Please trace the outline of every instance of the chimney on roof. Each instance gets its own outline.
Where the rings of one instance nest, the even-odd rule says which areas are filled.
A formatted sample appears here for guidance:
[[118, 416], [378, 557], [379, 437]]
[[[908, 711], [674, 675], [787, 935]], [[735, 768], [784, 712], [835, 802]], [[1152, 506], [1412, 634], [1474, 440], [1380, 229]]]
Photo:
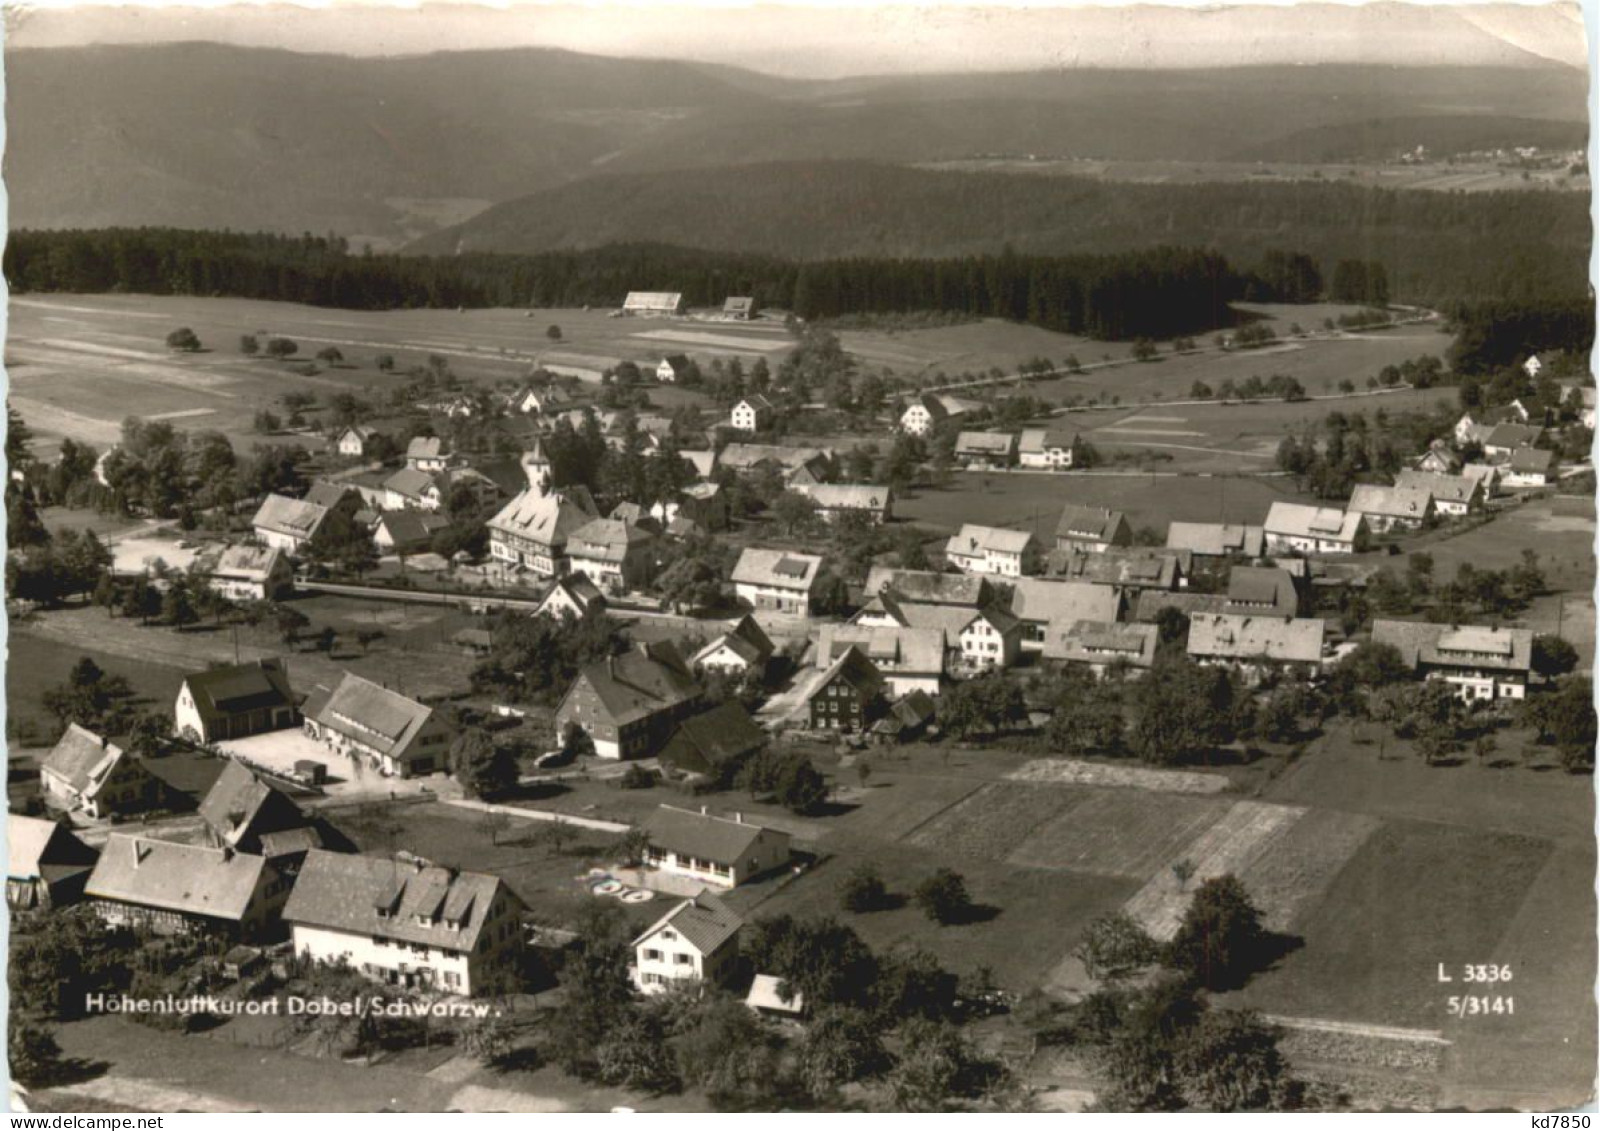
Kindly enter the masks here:
[[137, 837], [131, 839], [130, 845], [133, 855], [133, 865], [136, 870], [150, 851], [150, 847]]
[[736, 811], [734, 815], [735, 822], [740, 824], [744, 824], [742, 812], [738, 812]]
[[234, 855], [234, 849], [230, 846], [224, 845], [221, 850], [224, 862], [231, 861]]

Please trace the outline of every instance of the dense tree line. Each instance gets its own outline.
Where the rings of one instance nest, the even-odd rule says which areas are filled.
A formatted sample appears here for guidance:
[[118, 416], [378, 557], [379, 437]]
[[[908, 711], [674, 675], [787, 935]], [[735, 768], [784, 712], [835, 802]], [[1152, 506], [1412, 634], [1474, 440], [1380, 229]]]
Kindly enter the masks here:
[[126, 292], [255, 298], [359, 309], [443, 307], [620, 305], [623, 296], [646, 280], [655, 288], [681, 291], [692, 305], [718, 304], [729, 293], [757, 293], [770, 305], [787, 306], [806, 318], [903, 311], [934, 310], [1006, 318], [1099, 338], [1165, 337], [1226, 322], [1226, 301], [1240, 292], [1239, 280], [1225, 259], [1212, 252], [1164, 247], [1112, 255], [1055, 257], [1003, 254], [942, 259], [844, 259], [807, 262], [642, 245], [520, 256], [479, 254], [451, 257], [352, 256], [338, 238], [153, 229], [16, 232], [6, 246], [5, 273], [14, 291]]
[[1447, 356], [1451, 367], [1460, 374], [1482, 375], [1516, 363], [1530, 355], [1547, 351], [1563, 351], [1587, 357], [1593, 347], [1595, 324], [1593, 299], [1580, 291], [1534, 303], [1506, 300], [1454, 304], [1447, 312], [1457, 334]]

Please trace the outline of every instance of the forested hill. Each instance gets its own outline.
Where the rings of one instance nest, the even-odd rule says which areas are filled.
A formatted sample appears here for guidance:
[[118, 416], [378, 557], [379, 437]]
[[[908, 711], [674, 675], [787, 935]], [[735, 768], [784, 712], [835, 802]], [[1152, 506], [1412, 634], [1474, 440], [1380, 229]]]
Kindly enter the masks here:
[[441, 254], [469, 251], [535, 252], [650, 239], [683, 246], [768, 253], [793, 258], [853, 256], [956, 256], [985, 253], [1009, 246], [1022, 253], [1049, 255], [1113, 252], [1162, 244], [1210, 247], [1237, 263], [1256, 263], [1269, 249], [1290, 246], [1310, 254], [1328, 269], [1341, 257], [1382, 261], [1396, 298], [1424, 303], [1464, 298], [1537, 299], [1540, 295], [1581, 292], [1586, 285], [1590, 226], [1587, 196], [1575, 192], [1453, 194], [1383, 190], [1338, 183], [1262, 184], [1113, 184], [1070, 178], [928, 171], [860, 162], [809, 162], [601, 177], [499, 205], [460, 226], [420, 240], [409, 250]]
[[523, 256], [481, 254], [441, 258], [353, 255], [337, 240], [147, 228], [13, 233], [4, 250], [4, 271], [13, 292], [122, 292], [256, 298], [360, 309], [474, 306], [616, 306], [644, 279], [657, 289], [681, 291], [693, 306], [720, 303], [727, 294], [753, 294], [808, 318], [858, 313], [937, 310], [1004, 318], [1101, 338], [1167, 338], [1229, 324], [1228, 302], [1247, 286], [1271, 286], [1262, 278], [1241, 278], [1221, 256], [1178, 248], [1159, 248], [1115, 255], [1050, 258], [1006, 254], [938, 260], [849, 259], [805, 262], [647, 245]]

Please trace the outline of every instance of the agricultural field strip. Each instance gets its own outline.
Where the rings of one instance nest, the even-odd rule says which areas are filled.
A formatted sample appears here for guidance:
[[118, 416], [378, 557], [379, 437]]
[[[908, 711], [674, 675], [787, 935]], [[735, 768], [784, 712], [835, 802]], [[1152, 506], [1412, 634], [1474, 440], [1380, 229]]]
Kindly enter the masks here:
[[238, 399], [238, 394], [222, 391], [214, 386], [237, 383], [238, 377], [231, 374], [209, 373], [199, 369], [102, 357], [102, 367], [91, 374], [83, 372], [84, 358], [72, 351], [49, 347], [39, 348], [19, 341], [8, 358], [14, 357], [27, 364], [60, 371], [54, 375], [71, 377], [90, 376], [97, 381], [125, 379], [144, 380], [159, 384], [182, 387], [186, 390], [232, 400]]
[[1186, 771], [1171, 771], [1107, 765], [1076, 760], [1047, 758], [1032, 760], [1005, 776], [1009, 780], [1064, 785], [1124, 786], [1159, 791], [1185, 793], [1216, 793], [1227, 789], [1228, 779], [1225, 775]]
[[1278, 1016], [1269, 1014], [1263, 1017], [1269, 1023], [1289, 1029], [1345, 1035], [1355, 1037], [1448, 1046], [1453, 1042], [1444, 1036], [1442, 1030], [1383, 1026], [1316, 1018]]
[[11, 297], [8, 301], [11, 305], [105, 316], [139, 318], [154, 320], [164, 320], [168, 318], [168, 314], [153, 312], [143, 312], [67, 304], [59, 302], [15, 297]]
[[1125, 910], [1137, 920], [1157, 939], [1169, 939], [1175, 934], [1192, 894], [1192, 884], [1227, 874], [1239, 874], [1273, 846], [1308, 809], [1241, 800], [1178, 855], [1171, 857], [1172, 865], [1187, 859], [1195, 869], [1189, 882], [1182, 885], [1170, 867], [1159, 868], [1125, 906]]
[[913, 835], [904, 838], [906, 842], [939, 851], [994, 860], [1003, 858], [1040, 826], [1060, 818], [1088, 799], [1082, 793], [1059, 787], [1003, 782], [986, 784], [918, 827]]
[[1227, 799], [1120, 789], [1079, 788], [1080, 802], [1032, 831], [1013, 848], [1005, 860], [1012, 865], [1118, 877], [1145, 884], [1159, 868], [1180, 857], [1226, 815], [1230, 807]]
[[1313, 809], [1291, 826], [1270, 852], [1263, 852], [1238, 873], [1238, 877], [1263, 911], [1263, 921], [1269, 930], [1292, 934], [1302, 916], [1332, 883], [1333, 879], [1382, 823], [1376, 816], [1330, 809]]
[[657, 330], [633, 334], [630, 338], [679, 343], [733, 351], [748, 350], [767, 353], [792, 348], [793, 340], [786, 338], [764, 341], [760, 339], [675, 330]]

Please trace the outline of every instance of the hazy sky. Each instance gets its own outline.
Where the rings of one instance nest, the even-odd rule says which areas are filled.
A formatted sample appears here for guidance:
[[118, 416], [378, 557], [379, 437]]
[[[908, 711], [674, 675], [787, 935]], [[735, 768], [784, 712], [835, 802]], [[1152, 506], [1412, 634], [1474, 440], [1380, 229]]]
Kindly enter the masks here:
[[527, 45], [560, 47], [609, 55], [669, 57], [736, 64], [774, 73], [816, 77], [869, 73], [1014, 69], [1060, 66], [1197, 66], [1248, 63], [1382, 62], [1519, 63], [1550, 59], [1582, 67], [1587, 59], [1581, 10], [1577, 5], [1459, 4], [1307, 4], [1220, 8], [1127, 6], [1070, 9], [1047, 3], [981, 7], [942, 5], [870, 6], [813, 0], [810, 7], [746, 6], [717, 0], [694, 6], [638, 2], [626, 5], [505, 3], [492, 7], [449, 2], [403, 8], [360, 0], [316, 7], [241, 3], [191, 7], [99, 7], [44, 0], [23, 10], [7, 7], [8, 47], [207, 40], [308, 51], [381, 54]]

